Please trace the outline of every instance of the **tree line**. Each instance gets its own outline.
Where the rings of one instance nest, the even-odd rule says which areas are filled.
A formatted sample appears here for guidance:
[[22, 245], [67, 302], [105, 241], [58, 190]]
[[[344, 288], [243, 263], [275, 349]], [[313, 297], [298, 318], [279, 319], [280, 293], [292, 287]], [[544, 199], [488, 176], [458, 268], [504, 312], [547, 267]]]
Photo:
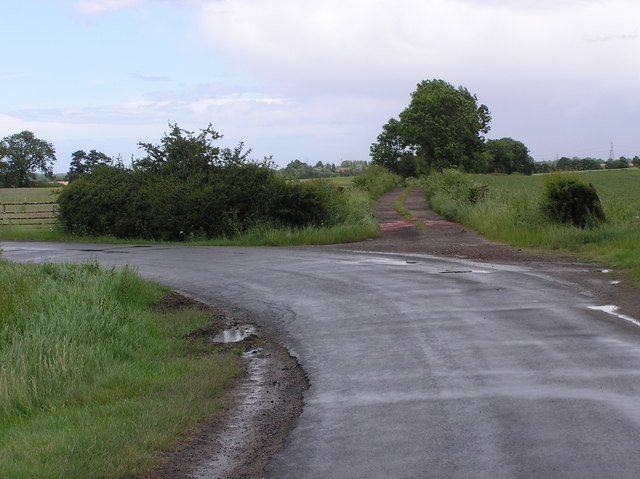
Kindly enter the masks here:
[[582, 171], [606, 169], [619, 169], [640, 166], [640, 156], [637, 155], [632, 158], [627, 158], [622, 156], [617, 159], [611, 159], [605, 160], [598, 158], [594, 158], [588, 157], [584, 158], [572, 157], [574, 158], [562, 157], [557, 160], [548, 162], [536, 162], [534, 165], [534, 173], [546, 173], [556, 171]]
[[346, 177], [359, 175], [365, 171], [370, 164], [366, 161], [358, 161], [344, 160], [337, 166], [333, 163], [324, 163], [320, 160], [313, 166], [297, 159], [287, 164], [283, 169], [279, 170], [279, 174], [286, 178], [291, 180], [338, 177]]
[[[0, 187], [25, 187], [38, 185], [38, 175], [42, 175], [50, 180], [54, 178], [53, 165], [56, 160], [55, 149], [51, 143], [38, 138], [29, 130], [5, 137], [0, 143]], [[313, 166], [296, 159], [277, 171], [278, 176], [290, 180], [356, 176], [362, 173], [370, 164], [366, 161], [343, 160], [340, 164], [318, 162]], [[71, 183], [85, 175], [90, 175], [100, 167], [109, 166], [123, 166], [121, 156], [113, 158], [92, 148], [88, 153], [82, 149], [72, 152], [69, 169], [64, 178]], [[147, 143], [139, 143], [139, 147], [148, 154], [147, 159], [133, 160], [138, 167], [150, 162], [149, 157], [158, 156], [157, 148]], [[241, 160], [242, 143], [235, 152], [224, 150], [227, 155], [236, 155], [236, 160]], [[275, 170], [275, 165], [269, 161], [269, 167]], [[213, 140], [220, 139], [219, 135]]]

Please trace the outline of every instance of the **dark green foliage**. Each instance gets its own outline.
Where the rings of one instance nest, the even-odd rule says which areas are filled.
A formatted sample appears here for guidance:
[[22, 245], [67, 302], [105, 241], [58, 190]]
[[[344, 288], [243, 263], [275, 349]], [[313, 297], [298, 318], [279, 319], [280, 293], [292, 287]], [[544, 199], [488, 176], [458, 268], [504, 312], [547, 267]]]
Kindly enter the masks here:
[[378, 136], [376, 142], [371, 145], [370, 150], [370, 155], [372, 159], [372, 164], [384, 167], [392, 173], [398, 173], [398, 164], [401, 157], [412, 152], [412, 150], [406, 140], [403, 127], [400, 121], [392, 118], [382, 127], [382, 131]]
[[547, 178], [545, 182], [542, 203], [542, 207], [547, 216], [553, 221], [563, 223], [569, 223], [582, 228], [595, 225], [606, 220], [604, 212], [599, 198], [592, 184], [587, 184], [579, 178], [562, 175], [555, 175]]
[[110, 166], [113, 164], [113, 160], [105, 154], [92, 149], [88, 154], [84, 150], [79, 150], [72, 153], [69, 172], [68, 172], [66, 177], [69, 182], [73, 182], [81, 176], [92, 172], [96, 169], [102, 166]]
[[397, 166], [397, 173], [403, 178], [407, 178], [412, 177], [416, 178], [420, 176], [420, 166], [418, 157], [412, 154], [404, 154], [400, 159]]
[[133, 168], [103, 165], [80, 177], [63, 190], [59, 197], [59, 220], [64, 230], [70, 233], [84, 235], [111, 235], [122, 238], [141, 238], [161, 240], [184, 240], [196, 237], [208, 238], [231, 237], [262, 225], [284, 226], [333, 225], [340, 219], [335, 210], [340, 201], [340, 193], [329, 184], [312, 182], [305, 183], [289, 182], [277, 175], [270, 167], [270, 161], [254, 162], [247, 160], [248, 151], [243, 151], [243, 144], [234, 149], [219, 149], [211, 143], [220, 137], [210, 126], [197, 136], [174, 125], [170, 134], [165, 136], [159, 146], [147, 144], [140, 145], [147, 153], [146, 157], [134, 163]]
[[449, 168], [463, 168], [470, 163], [475, 154], [483, 150], [483, 134], [489, 132], [490, 113], [486, 106], [478, 103], [476, 96], [463, 87], [456, 87], [442, 80], [435, 79], [419, 83], [412, 94], [409, 106], [399, 114], [399, 120], [391, 119], [385, 126], [370, 150], [373, 163], [387, 167], [390, 171], [397, 172], [400, 159], [407, 153], [414, 153], [423, 158], [427, 171]]
[[40, 172], [49, 178], [53, 177], [52, 165], [56, 161], [55, 150], [52, 144], [35, 137], [31, 131], [23, 131], [6, 137], [0, 141], [0, 186], [9, 187], [25, 187], [32, 186], [36, 179], [36, 172]]
[[532, 174], [534, 169], [533, 160], [529, 154], [528, 148], [521, 142], [508, 138], [503, 138], [496, 140], [488, 140], [486, 143], [486, 149], [492, 158], [492, 172], [511, 174], [516, 172], [526, 174]]

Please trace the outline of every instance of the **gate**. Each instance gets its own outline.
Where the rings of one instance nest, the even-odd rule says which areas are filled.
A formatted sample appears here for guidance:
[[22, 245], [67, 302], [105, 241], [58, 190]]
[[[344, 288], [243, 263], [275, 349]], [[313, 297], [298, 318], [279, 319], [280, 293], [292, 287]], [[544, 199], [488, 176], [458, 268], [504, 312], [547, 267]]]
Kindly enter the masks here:
[[0, 226], [41, 226], [52, 225], [56, 222], [57, 204], [54, 202], [15, 202], [11, 203], [0, 203]]

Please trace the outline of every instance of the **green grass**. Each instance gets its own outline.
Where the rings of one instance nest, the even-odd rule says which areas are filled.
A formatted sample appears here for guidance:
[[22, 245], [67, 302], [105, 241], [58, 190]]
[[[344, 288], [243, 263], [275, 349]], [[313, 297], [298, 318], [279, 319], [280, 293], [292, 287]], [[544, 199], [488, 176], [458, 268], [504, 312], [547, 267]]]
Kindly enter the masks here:
[[21, 265], [0, 261], [0, 461], [3, 478], [122, 478], [144, 473], [156, 460], [158, 451], [171, 446], [179, 434], [219, 408], [218, 398], [239, 370], [234, 353], [213, 351], [212, 346], [185, 340], [186, 333], [211, 324], [212, 317], [198, 311], [160, 313], [148, 308], [164, 295], [161, 286], [143, 281], [129, 269], [105, 269], [94, 263], [79, 265]]
[[379, 236], [379, 228], [375, 219], [371, 217], [354, 223], [344, 223], [329, 227], [317, 227], [311, 226], [294, 229], [288, 228], [258, 227], [246, 233], [229, 239], [225, 238], [190, 242], [186, 244], [201, 246], [205, 245], [218, 246], [292, 246], [333, 244], [355, 242]]
[[533, 247], [572, 253], [585, 260], [602, 262], [610, 266], [627, 270], [634, 281], [640, 283], [640, 197], [640, 170], [633, 169], [580, 172], [579, 176], [594, 185], [603, 205], [607, 221], [600, 227], [583, 229], [550, 222], [544, 217], [539, 207], [544, 175], [525, 176], [515, 175], [472, 175], [471, 179], [476, 183], [489, 185], [488, 198], [473, 205], [445, 195], [433, 197], [429, 203], [446, 216], [460, 221], [491, 239], [518, 246]]
[[60, 192], [61, 188], [0, 188], [0, 203], [21, 202], [42, 202], [55, 201], [56, 196], [56, 192]]
[[409, 195], [413, 190], [419, 186], [418, 184], [407, 186], [404, 190], [399, 196], [394, 204], [394, 208], [397, 213], [409, 221], [413, 222], [417, 228], [422, 230], [426, 229], [426, 225], [422, 222], [418, 222], [418, 219], [406, 208], [405, 203]]

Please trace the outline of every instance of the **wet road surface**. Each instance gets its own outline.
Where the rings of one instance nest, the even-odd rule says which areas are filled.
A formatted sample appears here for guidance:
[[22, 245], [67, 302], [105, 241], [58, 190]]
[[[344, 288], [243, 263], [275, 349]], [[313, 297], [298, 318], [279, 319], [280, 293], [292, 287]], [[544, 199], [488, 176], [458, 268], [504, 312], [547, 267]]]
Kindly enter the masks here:
[[[259, 248], [104, 245], [2, 242], [3, 258], [18, 261], [83, 261], [91, 258], [110, 265], [133, 265], [143, 276], [210, 303], [241, 313], [261, 328], [273, 331], [298, 359], [310, 379], [304, 409], [284, 448], [274, 456], [267, 469], [271, 478], [640, 478], [640, 330], [601, 309], [597, 298], [569, 283], [554, 279], [552, 263], [544, 270], [417, 255], [400, 255], [305, 248]], [[578, 265], [574, 274], [585, 273]]]

